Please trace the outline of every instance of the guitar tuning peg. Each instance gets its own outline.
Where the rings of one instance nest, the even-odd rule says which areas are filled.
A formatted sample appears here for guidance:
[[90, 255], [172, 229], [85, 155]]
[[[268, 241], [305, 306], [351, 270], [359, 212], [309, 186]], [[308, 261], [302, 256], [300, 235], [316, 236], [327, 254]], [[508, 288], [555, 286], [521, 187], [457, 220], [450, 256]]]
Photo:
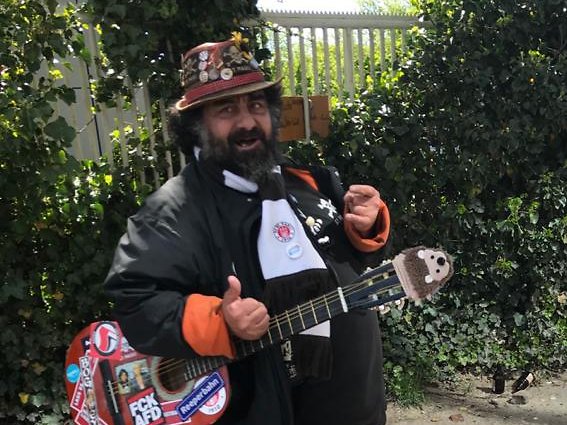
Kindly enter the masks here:
[[379, 313], [383, 315], [388, 313], [391, 309], [389, 305], [388, 304], [384, 304], [379, 306], [378, 306], [377, 310], [378, 308]]
[[419, 306], [423, 305], [422, 304], [422, 299], [414, 299], [416, 300], [412, 300], [414, 301], [414, 305]]

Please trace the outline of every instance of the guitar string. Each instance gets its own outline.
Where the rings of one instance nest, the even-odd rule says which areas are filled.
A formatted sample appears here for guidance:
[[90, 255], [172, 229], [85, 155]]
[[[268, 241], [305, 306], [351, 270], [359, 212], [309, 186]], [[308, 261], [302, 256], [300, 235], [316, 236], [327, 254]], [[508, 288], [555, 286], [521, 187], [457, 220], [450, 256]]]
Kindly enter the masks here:
[[[167, 359], [163, 361], [159, 368], [159, 373], [160, 375], [174, 372], [175, 370], [180, 368], [180, 373], [174, 373], [175, 378], [169, 380], [169, 384], [171, 387], [180, 388], [176, 391], [180, 391], [182, 386], [190, 381], [190, 380], [203, 375], [209, 371], [214, 369], [216, 367], [210, 367], [207, 365], [203, 365], [207, 359], [212, 359], [209, 357], [191, 359], [191, 362], [196, 363], [201, 363], [201, 366], [195, 367], [195, 371], [202, 368], [204, 370], [188, 380], [184, 377], [185, 365], [189, 361], [185, 359]], [[110, 381], [111, 390], [115, 393], [119, 387], [119, 381]], [[342, 312], [342, 307], [338, 306], [330, 309], [331, 313], [337, 313]], [[224, 361], [215, 366], [222, 366], [231, 361], [225, 357]], [[218, 358], [214, 357], [215, 361]]]
[[[317, 310], [326, 305], [328, 309], [329, 302], [334, 302], [340, 299], [340, 295], [334, 291], [329, 295], [325, 294], [316, 298], [303, 308], [305, 310], [298, 309], [292, 314], [281, 313], [271, 318], [268, 327], [273, 328], [277, 323], [294, 320], [300, 317], [307, 311], [312, 309]], [[207, 357], [191, 359], [191, 363], [201, 363], [194, 368], [196, 372], [200, 373], [200, 368], [204, 369], [203, 374], [213, 369], [217, 366], [222, 366], [231, 360], [220, 356], [205, 356]], [[384, 275], [394, 270], [390, 268], [381, 273], [364, 280], [358, 283], [348, 285], [343, 288], [343, 295], [349, 295], [369, 285], [369, 282], [373, 282], [379, 280], [385, 280]], [[166, 359], [160, 366], [160, 373], [168, 373], [188, 362], [187, 359]], [[113, 391], [120, 387], [120, 381], [111, 381], [110, 383]], [[391, 286], [380, 289], [377, 293], [388, 292], [392, 287], [399, 286], [399, 284], [392, 284]], [[333, 309], [333, 313], [342, 311], [342, 306]], [[218, 363], [220, 364], [203, 364], [209, 362]], [[250, 341], [253, 345], [257, 341]], [[276, 338], [276, 342], [282, 338]], [[265, 336], [259, 339], [265, 339]]]
[[[196, 375], [192, 378], [197, 377], [217, 367], [225, 364], [231, 360], [222, 357], [208, 356], [206, 357], [193, 359], [190, 361], [194, 364], [199, 363], [193, 368]], [[185, 363], [189, 364], [186, 359], [171, 359], [164, 360], [160, 367], [160, 373], [167, 373], [171, 372]], [[329, 301], [334, 302], [340, 298], [339, 294], [330, 296], [324, 295], [312, 300], [313, 308], [317, 310], [325, 304], [330, 313], [328, 305]], [[378, 278], [384, 279], [382, 275], [378, 275], [357, 284], [349, 285], [343, 292], [346, 296], [368, 285], [369, 279], [371, 283]], [[296, 313], [293, 315], [285, 315], [285, 313], [274, 316], [271, 321], [274, 322], [286, 320], [292, 320], [300, 316], [302, 313]], [[341, 305], [331, 309], [333, 314], [329, 314], [332, 317], [343, 310]], [[185, 383], [189, 381], [182, 377], [183, 373], [177, 374], [179, 382], [169, 382], [174, 385], [180, 382]], [[120, 384], [119, 381], [110, 381], [111, 387], [114, 393]], [[388, 292], [391, 288], [400, 285], [394, 284], [389, 287], [382, 288], [376, 293]], [[282, 339], [281, 337], [276, 339], [276, 342]], [[257, 341], [251, 341], [252, 344]]]
[[[329, 302], [334, 302], [340, 299], [340, 295], [334, 291], [331, 295], [325, 294], [316, 298], [306, 305], [303, 310], [299, 308], [291, 314], [287, 313], [278, 314], [270, 319], [270, 327], [272, 328], [281, 322], [295, 320], [307, 311], [312, 310], [318, 310], [323, 306], [328, 306]], [[193, 359], [190, 361], [194, 363], [202, 363], [195, 366], [195, 372], [200, 373], [200, 368], [204, 369], [203, 374], [217, 366], [225, 364], [230, 360], [222, 357], [210, 356], [206, 357]], [[373, 276], [355, 284], [350, 284], [343, 288], [343, 295], [349, 295], [377, 280], [385, 280], [384, 275], [392, 271], [392, 269], [385, 269], [383, 273]], [[182, 365], [188, 360], [184, 359], [170, 359], [165, 361], [161, 364], [160, 373], [168, 373]], [[377, 293], [388, 292], [393, 287], [400, 285], [395, 284], [390, 287], [382, 288]], [[110, 381], [113, 391], [120, 385], [119, 381]], [[342, 311], [342, 306], [333, 310], [333, 313]], [[275, 342], [282, 339], [280, 335]], [[210, 362], [220, 364], [205, 364]], [[249, 341], [253, 344], [257, 341]], [[225, 360], [220, 363], [220, 359]], [[265, 336], [260, 339], [266, 339]], [[272, 340], [269, 344], [273, 344]]]

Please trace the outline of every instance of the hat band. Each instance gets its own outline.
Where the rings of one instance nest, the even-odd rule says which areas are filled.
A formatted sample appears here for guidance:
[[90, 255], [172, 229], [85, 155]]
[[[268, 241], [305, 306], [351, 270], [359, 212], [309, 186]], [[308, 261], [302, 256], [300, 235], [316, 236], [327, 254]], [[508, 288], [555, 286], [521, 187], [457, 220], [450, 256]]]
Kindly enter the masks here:
[[206, 83], [199, 87], [190, 89], [185, 93], [183, 97], [186, 103], [190, 104], [204, 96], [215, 94], [215, 93], [243, 85], [264, 81], [264, 76], [259, 70], [236, 76], [229, 80], [222, 80]]

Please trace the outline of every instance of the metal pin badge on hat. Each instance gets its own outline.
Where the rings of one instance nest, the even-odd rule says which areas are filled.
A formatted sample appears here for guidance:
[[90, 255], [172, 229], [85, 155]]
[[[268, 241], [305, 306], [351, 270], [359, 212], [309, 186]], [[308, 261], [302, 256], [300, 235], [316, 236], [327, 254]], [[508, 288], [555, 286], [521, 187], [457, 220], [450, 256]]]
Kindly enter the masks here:
[[217, 69], [213, 67], [208, 71], [208, 75], [209, 79], [213, 81], [218, 79], [220, 76], [220, 75]]
[[234, 74], [231, 68], [223, 68], [220, 73], [221, 78], [224, 80], [230, 80], [233, 78]]
[[231, 39], [222, 42], [204, 43], [190, 50], [182, 55], [182, 72], [181, 79], [184, 92], [180, 100], [175, 104], [175, 108], [180, 111], [197, 107], [203, 103], [237, 95], [241, 95], [269, 88], [279, 83], [281, 78], [275, 81], [267, 81], [263, 72], [254, 58], [248, 45], [249, 40], [236, 32]]

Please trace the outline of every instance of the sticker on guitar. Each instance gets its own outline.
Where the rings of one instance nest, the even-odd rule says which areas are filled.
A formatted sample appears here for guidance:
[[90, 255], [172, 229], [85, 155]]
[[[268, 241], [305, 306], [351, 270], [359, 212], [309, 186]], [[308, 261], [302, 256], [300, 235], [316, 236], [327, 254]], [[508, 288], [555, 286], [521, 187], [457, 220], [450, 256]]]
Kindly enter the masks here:
[[[104, 321], [93, 323], [81, 331], [74, 339], [67, 352], [65, 368], [67, 394], [74, 423], [81, 425], [175, 425], [179, 424], [208, 425], [217, 421], [227, 408], [230, 397], [230, 385], [227, 366], [230, 360], [224, 357], [200, 357], [192, 359], [169, 359], [141, 354], [131, 347], [116, 322]], [[255, 341], [235, 340], [237, 361], [266, 347], [283, 341], [289, 337], [351, 310], [376, 308], [408, 298], [416, 302], [429, 298], [441, 288], [453, 275], [452, 258], [442, 250], [419, 246], [404, 250], [391, 261], [368, 271], [349, 284], [272, 317], [268, 331], [263, 337]]]

